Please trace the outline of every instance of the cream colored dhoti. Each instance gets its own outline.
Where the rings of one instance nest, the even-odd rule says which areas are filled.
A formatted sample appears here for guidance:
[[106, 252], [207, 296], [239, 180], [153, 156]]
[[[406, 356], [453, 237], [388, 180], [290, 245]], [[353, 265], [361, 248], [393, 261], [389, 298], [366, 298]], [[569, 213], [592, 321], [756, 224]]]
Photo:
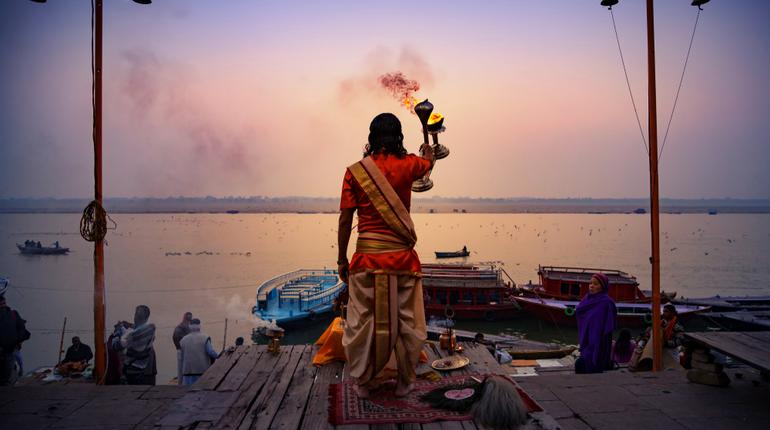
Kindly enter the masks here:
[[381, 270], [368, 270], [351, 274], [349, 278], [349, 297], [346, 322], [342, 343], [344, 347], [351, 376], [357, 379], [357, 384], [372, 387], [383, 377], [382, 372], [387, 367], [398, 369], [397, 379], [403, 384], [411, 384], [416, 378], [415, 370], [422, 348], [427, 336], [423, 300], [422, 281], [417, 275]]

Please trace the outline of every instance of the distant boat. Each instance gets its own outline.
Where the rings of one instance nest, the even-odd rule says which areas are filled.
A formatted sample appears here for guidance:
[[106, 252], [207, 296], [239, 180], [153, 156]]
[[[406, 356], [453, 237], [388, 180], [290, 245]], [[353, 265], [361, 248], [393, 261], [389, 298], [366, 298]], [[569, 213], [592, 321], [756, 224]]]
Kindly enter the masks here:
[[229, 214], [238, 214], [239, 212], [239, 210], [227, 210], [226, 213]]
[[301, 269], [269, 279], [257, 288], [257, 303], [252, 310], [254, 315], [265, 321], [273, 321], [280, 326], [297, 322], [306, 319], [311, 319], [321, 314], [331, 312], [333, 307], [333, 303], [343, 289], [346, 284], [340, 279], [336, 270], [323, 270]]
[[435, 251], [436, 258], [440, 259], [443, 258], [453, 258], [466, 257], [470, 255], [470, 251], [464, 248], [463, 250], [455, 251]]
[[37, 246], [37, 243], [33, 243], [31, 240], [23, 245], [17, 243], [16, 245], [19, 250], [21, 254], [28, 255], [62, 255], [68, 253], [70, 249], [65, 247], [60, 247], [57, 241], [51, 246]]
[[717, 215], [718, 211], [713, 209], [708, 211], [708, 215]]
[[633, 213], [638, 214], [646, 214], [646, 210], [643, 208], [637, 208], [637, 209], [633, 211]]

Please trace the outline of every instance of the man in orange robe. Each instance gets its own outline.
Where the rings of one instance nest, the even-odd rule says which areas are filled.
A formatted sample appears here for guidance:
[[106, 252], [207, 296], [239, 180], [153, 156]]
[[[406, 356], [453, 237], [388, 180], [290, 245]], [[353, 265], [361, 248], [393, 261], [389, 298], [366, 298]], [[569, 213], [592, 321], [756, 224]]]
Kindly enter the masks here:
[[[430, 171], [435, 160], [431, 146], [425, 143], [421, 149], [422, 157], [407, 153], [403, 146], [403, 136], [400, 122], [393, 114], [383, 113], [374, 118], [371, 125], [364, 159], [348, 168], [344, 177], [341, 196], [338, 241], [339, 248], [338, 267], [341, 278], [350, 285], [346, 324], [342, 342], [346, 354], [351, 376], [356, 378], [359, 397], [365, 398], [383, 377], [382, 373], [389, 361], [395, 360], [398, 371], [396, 395], [405, 396], [411, 391], [420, 352], [427, 336], [424, 311], [420, 260], [414, 249], [416, 237], [409, 213], [412, 183]], [[351, 262], [346, 259], [353, 217], [358, 210], [358, 241]]]

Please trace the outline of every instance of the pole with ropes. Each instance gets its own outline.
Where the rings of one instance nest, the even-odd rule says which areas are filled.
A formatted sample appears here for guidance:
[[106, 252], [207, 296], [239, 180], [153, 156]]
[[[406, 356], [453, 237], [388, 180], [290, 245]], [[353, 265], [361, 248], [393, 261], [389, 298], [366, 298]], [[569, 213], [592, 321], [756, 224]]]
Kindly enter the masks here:
[[[653, 0], [646, 0], [647, 46], [648, 80], [648, 137], [649, 145], [645, 145], [648, 153], [649, 167], [651, 242], [651, 251], [652, 315], [653, 367], [653, 371], [662, 371], [663, 335], [661, 328], [660, 264], [660, 232], [659, 181], [658, 163], [659, 165], [658, 143], [657, 108], [654, 21], [654, 9]], [[609, 8], [613, 21], [613, 27], [617, 35], [612, 7], [617, 4], [619, 0], [602, 0], [601, 5]], [[693, 0], [691, 4], [701, 10], [701, 6], [710, 0]], [[630, 82], [626, 71], [626, 81], [631, 93]], [[636, 113], [636, 107], [632, 93], [631, 98]], [[622, 50], [621, 51], [621, 61], [623, 61]], [[637, 121], [641, 127], [637, 113]], [[620, 43], [618, 38], [618, 46], [620, 50]], [[692, 47], [692, 38], [689, 46]], [[683, 70], [682, 79], [685, 75]], [[623, 66], [625, 72], [625, 62]]]

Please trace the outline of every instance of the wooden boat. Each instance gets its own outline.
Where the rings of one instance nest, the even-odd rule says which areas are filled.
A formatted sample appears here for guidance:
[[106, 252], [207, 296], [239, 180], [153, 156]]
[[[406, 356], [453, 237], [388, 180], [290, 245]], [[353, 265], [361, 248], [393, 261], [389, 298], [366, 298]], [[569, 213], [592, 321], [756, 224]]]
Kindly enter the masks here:
[[483, 319], [490, 321], [507, 318], [517, 315], [521, 309], [513, 299], [514, 287], [512, 282], [505, 282], [502, 277], [503, 269], [493, 264], [466, 265], [448, 264], [423, 264], [423, 285], [426, 316], [443, 317], [447, 304], [453, 308], [455, 314], [454, 319]]
[[[575, 317], [575, 309], [580, 301], [571, 301], [518, 296], [514, 298], [523, 310], [545, 321], [558, 325], [577, 326], [577, 321]], [[620, 302], [616, 304], [618, 313], [616, 322], [618, 327], [625, 328], [640, 328], [650, 323], [652, 319], [651, 303], [628, 303]], [[700, 312], [708, 310], [708, 306], [676, 305], [679, 320], [685, 320]]]
[[[608, 295], [617, 303], [650, 303], [652, 298], [639, 289], [639, 284], [634, 276], [622, 271], [611, 269], [587, 268], [548, 266], [538, 266], [538, 273], [541, 284], [527, 284], [518, 286], [518, 290], [523, 296], [547, 299], [572, 300], [579, 300], [587, 294], [592, 275], [599, 272], [607, 275], [610, 281]], [[662, 292], [662, 302], [667, 303], [669, 299], [677, 294]]]
[[[503, 349], [509, 353], [513, 359], [535, 359], [560, 358], [570, 354], [578, 348], [574, 345], [564, 345], [553, 343], [540, 342], [512, 336], [500, 335], [483, 334], [485, 343], [497, 349]], [[477, 333], [469, 331], [452, 329], [458, 342], [465, 341], [475, 341], [475, 337]], [[427, 328], [429, 340], [438, 341], [440, 336], [446, 328], [430, 324]]]
[[307, 319], [312, 319], [319, 315], [333, 311], [333, 303], [346, 284], [341, 281], [336, 270], [323, 270], [301, 269], [272, 278], [258, 287], [257, 294], [257, 304], [251, 309], [254, 315], [265, 321], [273, 321], [279, 325], [284, 325], [298, 322]]
[[738, 310], [726, 312], [710, 312], [702, 313], [701, 316], [709, 320], [717, 322], [722, 328], [726, 328], [730, 330], [745, 330], [749, 331], [760, 330], [770, 330], [770, 310]]
[[470, 255], [470, 251], [466, 250], [452, 251], [435, 251], [436, 259], [451, 258], [455, 258], [466, 257]]
[[65, 247], [58, 246], [58, 242], [55, 246], [39, 246], [41, 247], [34, 246], [30, 246], [26, 244], [22, 245], [17, 243], [16, 245], [19, 250], [21, 254], [30, 255], [62, 255], [68, 253], [70, 249]]
[[727, 312], [743, 310], [758, 311], [770, 311], [770, 295], [760, 296], [724, 296], [716, 295], [716, 296], [700, 298], [683, 298], [672, 300], [674, 304], [692, 305], [709, 306], [713, 312]]

